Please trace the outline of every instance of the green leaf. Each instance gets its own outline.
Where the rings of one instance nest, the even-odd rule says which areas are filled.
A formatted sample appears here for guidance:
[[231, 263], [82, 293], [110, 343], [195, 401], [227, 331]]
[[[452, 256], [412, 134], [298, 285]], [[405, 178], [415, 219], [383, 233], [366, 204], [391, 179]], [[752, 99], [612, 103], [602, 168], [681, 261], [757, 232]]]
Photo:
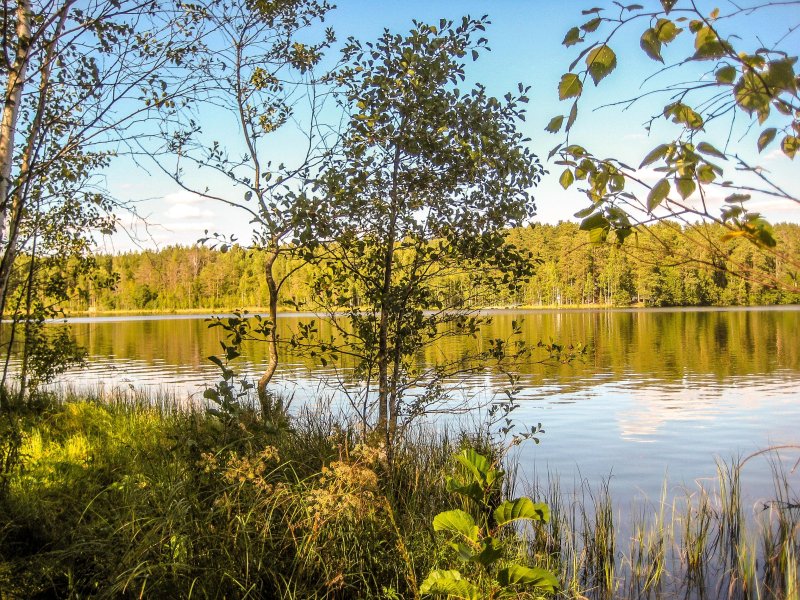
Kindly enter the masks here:
[[658, 20], [654, 29], [657, 35], [659, 41], [666, 44], [672, 42], [682, 30], [676, 26], [674, 22], [668, 19], [662, 18]]
[[455, 456], [456, 460], [468, 469], [473, 475], [477, 481], [486, 481], [490, 472], [494, 470], [488, 458], [471, 448], [467, 448]]
[[428, 576], [422, 583], [419, 590], [423, 594], [445, 595], [455, 598], [467, 600], [478, 600], [479, 596], [479, 590], [474, 584], [464, 578], [459, 571], [453, 570], [435, 570], [430, 572]]
[[562, 125], [564, 118], [563, 114], [558, 116], [553, 117], [549, 122], [545, 129], [547, 131], [553, 133], [557, 133], [560, 129]]
[[724, 199], [725, 203], [740, 203], [748, 200], [751, 198], [750, 194], [733, 193]]
[[580, 27], [583, 31], [588, 32], [594, 32], [598, 28], [601, 23], [603, 19], [600, 17], [596, 17], [585, 23]]
[[540, 568], [531, 568], [516, 564], [512, 564], [498, 571], [497, 580], [500, 585], [504, 587], [515, 585], [530, 585], [550, 591], [554, 591], [558, 588], [559, 583], [556, 577], [548, 571]]
[[770, 61], [765, 78], [770, 88], [774, 88], [771, 95], [776, 96], [782, 91], [793, 93], [797, 91], [797, 84], [793, 66], [795, 60], [789, 59]]
[[576, 214], [573, 215], [577, 218], [581, 218], [582, 219], [586, 217], [594, 212], [596, 207], [593, 205], [574, 213]]
[[663, 59], [661, 55], [661, 43], [658, 38], [656, 31], [652, 28], [648, 28], [642, 35], [640, 41], [640, 46], [651, 59], [664, 63]]
[[582, 84], [577, 74], [570, 73], [562, 75], [558, 88], [560, 101], [568, 98], [581, 96], [582, 90]]
[[717, 82], [724, 84], [732, 84], [738, 72], [734, 66], [730, 65], [727, 65], [722, 67], [716, 71], [715, 75]]
[[696, 150], [704, 154], [714, 156], [718, 158], [725, 159], [726, 155], [717, 149], [712, 145], [706, 142], [701, 142], [696, 146]]
[[666, 14], [670, 14], [669, 13], [677, 1], [678, 0], [661, 0], [662, 7], [663, 7]]
[[503, 557], [503, 551], [501, 546], [495, 545], [495, 540], [491, 537], [487, 537], [482, 544], [481, 551], [477, 553], [473, 553], [470, 559], [472, 562], [476, 562], [485, 566], [489, 566], [498, 560]]
[[722, 58], [727, 54], [732, 51], [731, 45], [718, 37], [714, 30], [707, 26], [703, 26], [696, 32], [695, 45], [696, 52], [693, 57], [698, 60], [710, 60]]
[[750, 114], [757, 111], [763, 111], [769, 108], [771, 96], [761, 75], [748, 70], [739, 80], [734, 87], [734, 91], [736, 103], [746, 112]]
[[696, 184], [693, 178], [689, 177], [676, 177], [675, 180], [676, 187], [679, 193], [683, 199], [688, 198], [694, 192], [696, 188]]
[[559, 179], [559, 183], [561, 184], [562, 188], [566, 190], [571, 186], [574, 181], [574, 176], [571, 170], [567, 167], [562, 173]]
[[474, 481], [468, 484], [458, 481], [455, 478], [449, 477], [446, 480], [446, 490], [450, 493], [454, 492], [464, 496], [470, 498], [479, 503], [483, 500], [483, 489], [480, 484]]
[[504, 525], [519, 520], [529, 520], [545, 522], [549, 522], [550, 512], [549, 507], [543, 503], [533, 503], [528, 497], [524, 497], [514, 500], [506, 500], [495, 509], [494, 516], [496, 522], [498, 526]]
[[570, 131], [576, 120], [578, 111], [578, 101], [576, 100], [571, 107], [570, 112], [565, 131]]
[[697, 178], [700, 182], [704, 184], [708, 184], [712, 182], [716, 179], [716, 174], [713, 167], [709, 164], [702, 164], [697, 168], [696, 172]]
[[672, 116], [675, 123], [682, 124], [693, 130], [702, 129], [704, 122], [701, 116], [690, 107], [680, 102], [667, 105], [664, 110], [664, 117]]
[[670, 144], [662, 144], [653, 149], [643, 160], [639, 167], [640, 169], [646, 166], [651, 164], [657, 160], [667, 155], [670, 149]]
[[760, 152], [774, 140], [777, 134], [777, 128], [766, 128], [760, 135], [758, 139], [757, 145], [759, 152]]
[[589, 73], [596, 85], [616, 68], [617, 62], [615, 53], [606, 45], [604, 44], [595, 48], [587, 54], [586, 63]]
[[572, 27], [567, 33], [563, 39], [562, 44], [568, 47], [576, 44], [582, 41], [580, 31], [578, 27]]
[[471, 541], [476, 542], [479, 534], [479, 529], [471, 515], [460, 509], [445, 511], [436, 515], [433, 520], [433, 526], [435, 531], [444, 531], [462, 536]]
[[661, 178], [653, 187], [649, 193], [647, 199], [647, 208], [649, 212], [652, 212], [668, 195], [670, 191], [670, 185], [666, 178]]
[[787, 135], [783, 140], [781, 146], [782, 150], [786, 156], [792, 159], [795, 157], [797, 151], [800, 144], [800, 138], [791, 135]]

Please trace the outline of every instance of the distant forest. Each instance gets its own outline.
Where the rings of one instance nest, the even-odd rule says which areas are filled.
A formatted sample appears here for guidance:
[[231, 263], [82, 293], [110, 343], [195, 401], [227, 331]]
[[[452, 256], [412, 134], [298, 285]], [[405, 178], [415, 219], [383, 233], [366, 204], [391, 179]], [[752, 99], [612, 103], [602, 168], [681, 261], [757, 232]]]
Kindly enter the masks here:
[[[800, 303], [796, 271], [782, 260], [781, 256], [800, 256], [800, 224], [780, 224], [774, 227], [779, 244], [775, 255], [766, 254], [744, 239], [720, 242], [724, 230], [713, 226], [682, 228], [671, 223], [654, 225], [623, 246], [589, 243], [588, 233], [580, 230], [574, 222], [562, 222], [557, 225], [540, 225], [511, 231], [508, 241], [531, 251], [537, 264], [535, 276], [510, 297], [507, 293], [483, 294], [472, 300], [474, 307], [663, 306], [766, 305]], [[160, 250], [97, 256], [94, 275], [76, 277], [73, 284], [78, 293], [64, 307], [68, 312], [258, 308], [267, 304], [267, 289], [263, 275], [264, 258], [260, 252], [234, 245], [227, 253], [201, 246], [170, 246]], [[276, 275], [297, 269], [283, 289], [283, 309], [307, 306], [315, 267], [283, 256]], [[438, 293], [449, 295], [447, 299], [475, 298], [468, 273], [437, 282]]]

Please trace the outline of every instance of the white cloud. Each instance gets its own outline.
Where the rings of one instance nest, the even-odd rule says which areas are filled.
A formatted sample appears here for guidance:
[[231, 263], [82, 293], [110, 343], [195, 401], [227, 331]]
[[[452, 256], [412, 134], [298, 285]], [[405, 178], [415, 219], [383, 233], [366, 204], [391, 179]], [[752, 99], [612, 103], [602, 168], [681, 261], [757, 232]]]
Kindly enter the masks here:
[[180, 190], [163, 196], [163, 202], [172, 205], [195, 205], [207, 202], [207, 200], [198, 194], [184, 190]]
[[[214, 216], [213, 211], [198, 205], [190, 204], [177, 203], [171, 205], [164, 213], [165, 218], [172, 220], [187, 220], [208, 219]], [[169, 224], [164, 226], [170, 227]]]

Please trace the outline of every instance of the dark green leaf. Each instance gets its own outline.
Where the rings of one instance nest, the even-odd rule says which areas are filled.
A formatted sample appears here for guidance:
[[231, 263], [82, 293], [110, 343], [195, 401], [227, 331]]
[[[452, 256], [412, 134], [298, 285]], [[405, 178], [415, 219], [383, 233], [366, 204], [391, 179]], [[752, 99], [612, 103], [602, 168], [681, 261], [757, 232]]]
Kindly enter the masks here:
[[594, 32], [598, 28], [602, 21], [602, 17], [596, 17], [585, 23], [580, 27], [583, 31], [588, 32]]
[[498, 526], [503, 525], [519, 520], [528, 520], [545, 522], [549, 522], [550, 512], [549, 507], [543, 503], [533, 503], [528, 497], [524, 497], [514, 500], [506, 500], [495, 509], [494, 514], [495, 521]]
[[800, 138], [791, 135], [787, 135], [782, 142], [781, 147], [785, 155], [791, 159], [795, 157], [797, 151], [800, 144]]
[[663, 63], [663, 59], [661, 55], [661, 44], [654, 29], [650, 28], [643, 33], [640, 40], [640, 46], [650, 58]]
[[568, 47], [576, 44], [582, 41], [580, 31], [578, 27], [572, 27], [567, 33], [563, 39], [562, 44]]
[[730, 65], [725, 65], [716, 71], [715, 75], [717, 82], [725, 84], [732, 84], [737, 74], [737, 70], [734, 66]]
[[774, 140], [777, 134], [777, 128], [770, 128], [763, 130], [758, 139], [757, 145], [759, 152], [760, 152]]
[[648, 194], [647, 201], [647, 208], [649, 212], [652, 212], [668, 195], [670, 191], [670, 185], [666, 178], [663, 178], [656, 183]]
[[697, 151], [707, 155], [716, 156], [714, 157], [725, 159], [726, 155], [717, 149], [712, 145], [706, 142], [700, 142], [696, 147]]
[[688, 198], [694, 192], [696, 188], [696, 184], [693, 178], [689, 177], [676, 177], [675, 180], [676, 187], [679, 193], [683, 199]]

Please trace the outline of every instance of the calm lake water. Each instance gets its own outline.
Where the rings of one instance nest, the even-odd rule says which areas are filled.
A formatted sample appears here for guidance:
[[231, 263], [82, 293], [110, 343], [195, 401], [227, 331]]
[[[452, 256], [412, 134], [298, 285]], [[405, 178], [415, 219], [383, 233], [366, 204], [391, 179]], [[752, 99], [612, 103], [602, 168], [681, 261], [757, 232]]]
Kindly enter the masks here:
[[[540, 340], [587, 344], [590, 350], [583, 361], [557, 366], [527, 365], [521, 372], [521, 406], [513, 415], [523, 425], [542, 423], [546, 431], [539, 446], [528, 442], [518, 451], [524, 476], [559, 473], [563, 488], [583, 479], [593, 485], [609, 477], [617, 500], [642, 494], [655, 502], [667, 477], [671, 489], [696, 488], [696, 482], [715, 475], [715, 459], [734, 460], [770, 445], [800, 444], [800, 307], [773, 309], [586, 311], [553, 312], [497, 312], [487, 335], [498, 338], [510, 334], [512, 320], [524, 319], [522, 332], [531, 344]], [[164, 316], [72, 319], [70, 327], [89, 353], [88, 369], [68, 373], [61, 382], [79, 386], [166, 388], [200, 399], [203, 389], [218, 378], [218, 369], [205, 357], [219, 351], [219, 333], [198, 316]], [[347, 372], [348, 364], [322, 368], [307, 358], [288, 355], [276, 378], [277, 388], [294, 395], [294, 405], [311, 402], [326, 381]], [[484, 400], [507, 385], [506, 376], [488, 371], [454, 383], [462, 395]], [[750, 497], [770, 496], [771, 476], [764, 460], [751, 461], [742, 474]], [[264, 346], [249, 346], [239, 368], [253, 374], [266, 359]], [[429, 364], [461, 350], [451, 344], [418, 357]], [[309, 317], [283, 316], [278, 324], [284, 338]], [[782, 454], [784, 467], [790, 471], [800, 452]], [[800, 467], [790, 477], [795, 490], [800, 490]]]

